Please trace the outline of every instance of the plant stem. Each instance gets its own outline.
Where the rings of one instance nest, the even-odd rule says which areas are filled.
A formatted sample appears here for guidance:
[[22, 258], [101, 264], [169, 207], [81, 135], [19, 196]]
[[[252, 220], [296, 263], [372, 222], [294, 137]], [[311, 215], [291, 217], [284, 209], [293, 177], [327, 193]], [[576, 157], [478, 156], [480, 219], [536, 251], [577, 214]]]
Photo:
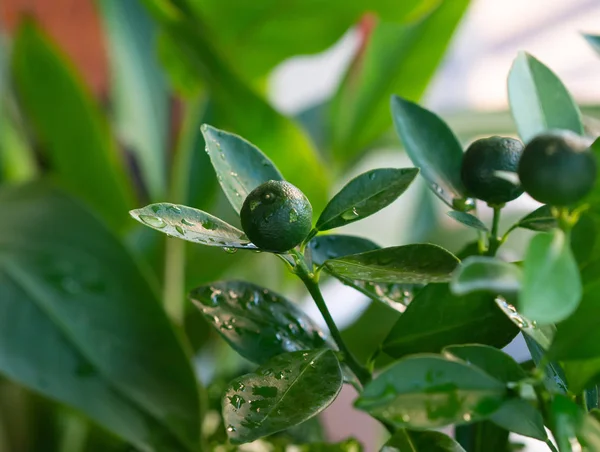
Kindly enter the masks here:
[[356, 376], [363, 386], [370, 382], [372, 378], [371, 373], [359, 363], [347, 347], [328, 309], [315, 277], [307, 268], [302, 256], [298, 256], [298, 261], [294, 270], [304, 284], [311, 295], [326, 323], [333, 339], [344, 357], [345, 362]]
[[500, 220], [501, 212], [503, 205], [496, 205], [492, 206], [493, 210], [493, 216], [492, 227], [489, 239], [489, 246], [488, 250], [486, 254], [489, 256], [494, 256], [502, 242], [502, 239], [498, 237], [498, 232]]

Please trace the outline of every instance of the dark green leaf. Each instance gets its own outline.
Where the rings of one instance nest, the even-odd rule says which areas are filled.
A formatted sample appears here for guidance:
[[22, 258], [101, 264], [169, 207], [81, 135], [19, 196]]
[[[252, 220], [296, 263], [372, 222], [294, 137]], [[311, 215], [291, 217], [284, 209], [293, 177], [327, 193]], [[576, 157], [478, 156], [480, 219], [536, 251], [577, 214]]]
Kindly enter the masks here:
[[167, 189], [166, 150], [170, 122], [169, 117], [170, 110], [168, 90], [154, 48], [156, 33], [155, 26], [138, 0], [125, 0], [121, 1], [101, 0], [99, 4], [105, 26], [111, 72], [112, 104], [119, 136], [125, 145], [135, 153], [146, 186], [153, 200], [164, 198]]
[[224, 281], [196, 288], [190, 294], [190, 298], [219, 333], [235, 350], [247, 359], [260, 364], [281, 353], [320, 348], [326, 345], [324, 335], [311, 319], [288, 300], [275, 293], [251, 283], [239, 281]]
[[537, 409], [525, 400], [518, 398], [514, 398], [506, 401], [489, 417], [490, 421], [507, 430], [522, 435], [544, 441], [548, 438], [545, 430], [542, 416]]
[[585, 34], [583, 36], [599, 55], [600, 55], [600, 36], [597, 35]]
[[393, 118], [396, 129], [407, 153], [416, 167], [420, 168], [421, 174], [426, 180], [434, 192], [447, 204], [452, 208], [456, 204], [455, 200], [466, 199], [466, 193], [461, 178], [461, 165], [463, 154], [462, 147], [453, 133], [440, 117], [416, 104], [394, 95], [391, 101]]
[[482, 421], [464, 425], [459, 425], [455, 427], [455, 438], [466, 451], [471, 452], [508, 452], [513, 450], [510, 449], [509, 432], [506, 430], [489, 421]]
[[[413, 14], [412, 23], [400, 24], [392, 23], [392, 14], [382, 15], [365, 41], [365, 46], [357, 53], [332, 101], [331, 123], [332, 148], [337, 157], [345, 162], [351, 161], [390, 128], [392, 123], [389, 113], [389, 98], [395, 93], [414, 101], [420, 99], [442, 59], [452, 36], [468, 5], [470, 0], [456, 0], [449, 2], [423, 2], [419, 13], [426, 14], [421, 18]], [[404, 6], [405, 2], [394, 4]], [[373, 2], [368, 2], [370, 9]]]
[[515, 265], [500, 260], [496, 258], [481, 256], [471, 256], [464, 260], [454, 273], [452, 279], [451, 286], [453, 293], [460, 295], [464, 295], [472, 292], [483, 291], [498, 295], [513, 295], [517, 293], [521, 287], [522, 273], [521, 269]]
[[595, 359], [568, 361], [564, 362], [563, 365], [567, 380], [569, 389], [573, 393], [580, 393], [585, 389], [599, 382], [600, 382], [600, 358], [593, 358]]
[[433, 428], [455, 423], [464, 423], [482, 419], [494, 412], [501, 404], [506, 396], [506, 389], [503, 384], [473, 367], [461, 362], [449, 360], [433, 355], [421, 355], [402, 359], [394, 364], [365, 386], [364, 390], [355, 403], [356, 407], [373, 415], [385, 419], [398, 427]]
[[412, 284], [380, 283], [360, 280], [353, 280], [340, 275], [333, 275], [344, 284], [357, 290], [373, 300], [378, 301], [400, 312], [404, 312], [409, 303], [412, 301], [415, 291], [419, 289], [422, 285]]
[[455, 256], [446, 250], [436, 245], [428, 244], [415, 244], [386, 248], [329, 260], [324, 265], [330, 273], [355, 280], [363, 280], [371, 282], [402, 283], [417, 284], [448, 281], [459, 262]]
[[[20, 101], [31, 124], [49, 158], [52, 171], [59, 177], [60, 181], [70, 192], [84, 200], [111, 225], [118, 228], [124, 226], [127, 220], [123, 213], [130, 209], [133, 203], [131, 189], [105, 119], [78, 75], [72, 71], [71, 66], [45, 35], [32, 22], [25, 22], [17, 33], [12, 61], [13, 75]], [[40, 74], [43, 74], [43, 83], [40, 83]]]
[[479, 343], [501, 348], [508, 344], [515, 336], [518, 330], [495, 304], [493, 296], [487, 294], [477, 293], [459, 297], [452, 295], [447, 284], [430, 284], [420, 291], [393, 327], [383, 344], [383, 350], [388, 354], [397, 358], [413, 353], [426, 352], [439, 352], [446, 346], [457, 344]]
[[547, 362], [546, 357], [546, 349], [542, 348], [538, 342], [533, 339], [530, 335], [525, 334], [524, 336], [525, 342], [535, 365], [544, 369], [544, 384], [551, 393], [567, 393], [568, 388], [565, 375], [561, 365], [555, 362]]
[[556, 219], [553, 215], [551, 206], [547, 205], [543, 205], [518, 221], [517, 225], [518, 227], [542, 232], [547, 232], [557, 228], [558, 224]]
[[205, 124], [201, 128], [206, 144], [206, 150], [209, 155], [221, 186], [234, 209], [239, 213], [248, 194], [261, 184], [270, 180], [284, 180], [282, 176], [272, 162], [256, 146], [239, 136], [219, 130]]
[[598, 235], [598, 228], [600, 225], [594, 220], [593, 216], [586, 213], [583, 213], [573, 228], [570, 233], [570, 245], [574, 256], [580, 268], [589, 262], [593, 258]]
[[157, 57], [164, 71], [173, 90], [182, 97], [190, 100], [201, 96], [204, 85], [203, 80], [198, 77], [196, 71], [179, 48], [176, 40], [166, 33], [162, 32], [157, 35], [156, 46]]
[[464, 449], [450, 437], [440, 432], [434, 431], [421, 431], [404, 429], [400, 429], [389, 439], [379, 452], [464, 452]]
[[555, 324], [542, 325], [538, 325], [537, 322], [531, 320], [521, 315], [513, 305], [509, 303], [502, 297], [498, 297], [495, 302], [505, 315], [525, 334], [533, 339], [545, 350], [547, 350], [552, 342], [556, 329]]
[[317, 443], [303, 444], [298, 446], [293, 450], [297, 450], [299, 452], [363, 452], [363, 447], [357, 440], [349, 439], [338, 443]]
[[327, 205], [321, 214], [316, 224], [315, 229], [323, 231], [339, 227], [365, 218], [377, 212], [390, 204], [398, 198], [410, 185], [419, 172], [416, 168], [397, 169], [393, 168], [380, 168], [363, 173], [352, 180], [335, 195]]
[[579, 108], [565, 87], [559, 79], [549, 68], [529, 54], [521, 52], [515, 60], [509, 74], [508, 81], [508, 92], [511, 111], [521, 138], [526, 143], [538, 134], [551, 129], [563, 129], [570, 130], [580, 135], [584, 134]]
[[313, 263], [319, 266], [324, 264], [327, 260], [374, 250], [381, 248], [370, 240], [361, 237], [345, 235], [332, 234], [330, 235], [320, 235], [315, 237], [309, 242], [308, 247]]
[[449, 358], [455, 357], [477, 367], [492, 377], [505, 383], [512, 383], [520, 381], [527, 377], [527, 376], [521, 367], [512, 357], [493, 347], [477, 344], [469, 344], [467, 345], [452, 345], [443, 349], [443, 354]]
[[271, 359], [253, 373], [242, 376], [232, 382], [223, 399], [223, 414], [229, 438], [234, 443], [246, 443], [298, 424], [318, 414], [334, 401], [343, 384], [342, 373], [337, 359], [333, 351], [325, 349], [309, 351], [301, 351], [279, 355]]
[[551, 405], [552, 430], [560, 452], [592, 452], [600, 450], [600, 424], [593, 416], [586, 414], [573, 402], [568, 397], [561, 395], [556, 395]]
[[523, 287], [519, 296], [519, 311], [526, 317], [543, 324], [558, 322], [566, 318], [574, 312], [580, 302], [582, 294], [582, 285], [579, 271], [568, 241], [564, 233], [560, 230], [556, 230], [552, 233], [541, 233], [532, 239], [526, 253], [523, 268]]
[[158, 203], [130, 211], [132, 217], [143, 224], [165, 234], [195, 243], [211, 246], [216, 246], [230, 248], [256, 249], [243, 232], [223, 221], [203, 211], [186, 206], [167, 203]]
[[141, 450], [197, 451], [199, 420], [197, 384], [188, 359], [153, 289], [122, 245], [96, 218], [70, 199], [44, 184], [0, 191], [0, 208], [12, 214], [3, 217], [0, 227], [0, 339], [0, 371], [9, 378], [43, 395], [80, 410], [92, 419]]
[[447, 212], [447, 215], [459, 222], [471, 228], [484, 232], [488, 232], [488, 228], [480, 219], [475, 216], [465, 212], [452, 210], [452, 211]]

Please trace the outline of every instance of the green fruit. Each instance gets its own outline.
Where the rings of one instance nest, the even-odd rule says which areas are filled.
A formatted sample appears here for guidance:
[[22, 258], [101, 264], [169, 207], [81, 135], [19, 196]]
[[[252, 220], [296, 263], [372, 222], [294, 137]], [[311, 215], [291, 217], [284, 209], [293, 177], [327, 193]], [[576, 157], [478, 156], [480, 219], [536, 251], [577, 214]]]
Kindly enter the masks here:
[[538, 135], [525, 148], [519, 165], [518, 172], [522, 186], [529, 195], [540, 202], [557, 206], [568, 206], [576, 203], [589, 193], [595, 182], [597, 169], [595, 156], [590, 149], [591, 141], [568, 131], [557, 131]]
[[284, 252], [290, 250], [303, 241], [311, 230], [312, 218], [312, 207], [305, 195], [296, 187], [288, 182], [271, 180], [262, 184], [251, 192], [245, 200], [240, 213], [243, 230], [251, 241], [261, 249], [274, 252]]
[[523, 150], [523, 144], [518, 140], [506, 137], [493, 136], [475, 141], [469, 146], [463, 157], [461, 171], [461, 178], [469, 196], [485, 201], [491, 205], [502, 205], [520, 196], [523, 192], [522, 187], [497, 175], [496, 172], [507, 172], [516, 174], [520, 157]]

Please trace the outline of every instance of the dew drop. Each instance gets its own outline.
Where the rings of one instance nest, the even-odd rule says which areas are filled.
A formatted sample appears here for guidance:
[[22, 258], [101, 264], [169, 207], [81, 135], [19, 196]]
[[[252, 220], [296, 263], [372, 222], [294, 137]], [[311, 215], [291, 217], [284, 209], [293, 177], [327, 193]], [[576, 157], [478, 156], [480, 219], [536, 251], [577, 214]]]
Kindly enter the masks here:
[[181, 223], [187, 226], [192, 226], [192, 227], [196, 225], [194, 223], [190, 221], [185, 218], [183, 218], [182, 220], [181, 218]]
[[179, 207], [175, 205], [171, 204], [166, 207], [166, 210], [179, 214], [182, 212], [180, 207]]
[[222, 249], [229, 254], [233, 254], [237, 252], [237, 248], [229, 247], [223, 247]]
[[153, 205], [152, 204], [151, 209], [154, 213], [158, 214], [161, 209], [162, 208], [158, 205]]
[[370, 180], [375, 180], [376, 178], [376, 174], [377, 173], [373, 172], [371, 173], [370, 173], [368, 177], [369, 177]]
[[178, 233], [183, 236], [185, 235], [185, 231], [181, 226], [177, 225], [176, 224], [175, 228]]
[[298, 220], [298, 213], [295, 209], [291, 209], [290, 213], [289, 214], [289, 221], [290, 223], [295, 222]]
[[463, 419], [466, 423], [467, 422], [471, 421], [472, 417], [471, 413], [466, 413], [463, 415]]
[[240, 396], [236, 394], [228, 398], [231, 404], [234, 408], [239, 409], [246, 403], [245, 399]]
[[342, 213], [341, 217], [345, 220], [352, 220], [359, 216], [359, 214], [357, 211], [356, 207], [353, 207]]
[[226, 429], [228, 433], [229, 432], [235, 432], [236, 430], [236, 428], [232, 425], [228, 425]]
[[402, 422], [407, 423], [411, 420], [410, 415], [409, 415], [405, 413], [401, 415], [401, 418]]
[[140, 215], [139, 217], [143, 222], [152, 227], [161, 229], [165, 227], [167, 225], [165, 221], [158, 217], [150, 215]]
[[245, 385], [242, 383], [238, 381], [233, 383], [232, 386], [235, 391], [241, 391], [245, 389]]
[[205, 219], [201, 221], [201, 224], [204, 229], [211, 230], [215, 230], [218, 228], [217, 224], [213, 221], [209, 219]]

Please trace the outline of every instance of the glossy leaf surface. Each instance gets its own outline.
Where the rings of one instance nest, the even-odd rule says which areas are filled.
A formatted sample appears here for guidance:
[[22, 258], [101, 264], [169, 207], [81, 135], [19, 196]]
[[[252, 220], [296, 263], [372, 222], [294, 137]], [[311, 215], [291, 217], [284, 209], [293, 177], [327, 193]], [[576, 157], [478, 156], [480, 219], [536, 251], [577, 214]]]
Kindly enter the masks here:
[[511, 111], [521, 138], [526, 143], [542, 132], [553, 129], [563, 129], [570, 130], [580, 135], [584, 134], [580, 111], [574, 100], [560, 80], [551, 70], [538, 60], [525, 52], [521, 52], [515, 60], [509, 74], [508, 81], [508, 94]]
[[381, 248], [371, 240], [356, 236], [331, 234], [329, 235], [319, 235], [315, 237], [309, 242], [308, 246], [313, 263], [318, 266], [322, 265], [328, 260], [350, 255], [362, 253], [375, 250]]
[[325, 266], [329, 272], [351, 279], [375, 282], [421, 284], [432, 282], [441, 282], [449, 280], [452, 272], [460, 261], [452, 254], [439, 246], [430, 244], [416, 244], [386, 248], [339, 258], [326, 261]]
[[369, 413], [387, 420], [398, 427], [435, 428], [454, 423], [464, 423], [484, 418], [497, 409], [506, 397], [506, 390], [503, 384], [482, 372], [464, 363], [445, 359], [435, 355], [421, 355], [402, 359], [384, 371], [364, 388], [363, 392], [355, 403], [356, 407]]
[[251, 283], [239, 281], [224, 281], [196, 288], [190, 294], [191, 299], [222, 337], [241, 355], [249, 360], [260, 364], [282, 353], [321, 348], [327, 345], [323, 334], [310, 318], [289, 301], [276, 293]]
[[472, 292], [483, 291], [498, 295], [516, 294], [521, 287], [522, 275], [521, 269], [515, 265], [494, 258], [482, 256], [471, 256], [463, 261], [454, 273], [452, 279], [451, 286], [453, 293], [460, 295], [464, 295]]
[[[124, 226], [128, 219], [122, 214], [130, 209], [133, 203], [132, 192], [127, 180], [123, 164], [119, 157], [107, 123], [98, 106], [78, 75], [72, 69], [69, 63], [45, 34], [33, 23], [28, 21], [23, 24], [16, 36], [13, 53], [12, 72], [20, 101], [36, 135], [42, 144], [50, 163], [51, 170], [71, 193], [86, 202], [111, 225], [117, 228]], [[44, 84], [40, 83], [40, 74], [43, 74]]]
[[443, 120], [435, 114], [414, 103], [397, 96], [393, 96], [391, 102], [393, 118], [396, 130], [402, 142], [407, 153], [416, 167], [420, 168], [421, 174], [429, 184], [435, 194], [451, 207], [455, 204], [454, 199], [461, 199], [466, 198], [466, 193], [460, 176], [463, 151], [459, 141]]
[[420, 291], [393, 327], [383, 343], [383, 351], [393, 357], [399, 358], [408, 354], [424, 352], [439, 352], [447, 345], [478, 343], [501, 348], [508, 344], [517, 334], [518, 330], [496, 305], [492, 296], [479, 293], [459, 297], [452, 295], [447, 284], [430, 284]]
[[478, 218], [475, 216], [465, 212], [452, 210], [452, 211], [447, 212], [447, 215], [458, 222], [466, 226], [480, 231], [487, 232], [488, 230], [487, 226]]
[[256, 249], [242, 231], [207, 213], [190, 207], [168, 203], [160, 203], [133, 210], [129, 213], [133, 218], [143, 224], [167, 235], [203, 245], [224, 247], [231, 248]]
[[321, 231], [332, 229], [363, 219], [377, 212], [392, 203], [407, 189], [420, 171], [415, 168], [398, 169], [394, 168], [380, 168], [363, 173], [352, 180], [337, 193], [326, 206], [317, 221], [315, 228]]
[[440, 432], [434, 431], [423, 431], [404, 429], [400, 429], [389, 439], [379, 452], [466, 452], [458, 443], [448, 436]]
[[538, 325], [537, 322], [531, 320], [522, 315], [514, 306], [501, 297], [497, 297], [495, 301], [497, 305], [512, 322], [525, 334], [533, 339], [545, 350], [549, 348], [556, 332], [556, 328], [554, 324], [542, 325]]
[[558, 224], [554, 216], [552, 215], [551, 206], [547, 205], [543, 205], [518, 221], [517, 226], [523, 228], [541, 232], [547, 232], [557, 228]]
[[284, 180], [282, 176], [272, 162], [256, 146], [239, 136], [216, 129], [208, 125], [203, 125], [201, 129], [206, 143], [206, 150], [210, 158], [220, 184], [234, 209], [239, 213], [245, 199], [250, 192], [261, 184], [270, 180]]
[[467, 345], [454, 345], [444, 348], [443, 354], [449, 358], [454, 357], [459, 359], [478, 368], [490, 376], [502, 382], [507, 383], [522, 381], [527, 376], [519, 364], [513, 358], [496, 348], [479, 344], [469, 344]]
[[276, 356], [252, 373], [238, 378], [231, 383], [223, 399], [223, 414], [227, 432], [231, 442], [236, 444], [250, 442], [256, 439], [285, 429], [303, 422], [319, 413], [332, 403], [341, 389], [343, 383], [342, 374], [338, 360], [332, 350], [321, 349], [310, 351], [300, 351]]
[[566, 318], [574, 312], [580, 302], [582, 294], [582, 286], [580, 274], [568, 240], [562, 231], [557, 230], [550, 234], [542, 233], [532, 238], [526, 253], [523, 266], [523, 287], [519, 297], [519, 310], [524, 316], [543, 324], [558, 322]]
[[504, 402], [499, 409], [489, 416], [489, 420], [501, 427], [511, 432], [543, 441], [547, 440], [547, 434], [545, 430], [542, 416], [538, 409], [533, 406], [525, 400], [518, 398], [513, 398]]
[[166, 450], [191, 452], [197, 449], [199, 418], [197, 383], [188, 359], [154, 291], [121, 243], [92, 215], [75, 202], [45, 183], [0, 191], [0, 209], [11, 212], [0, 224], [0, 320], [0, 373], [32, 390], [76, 409], [141, 450]]

